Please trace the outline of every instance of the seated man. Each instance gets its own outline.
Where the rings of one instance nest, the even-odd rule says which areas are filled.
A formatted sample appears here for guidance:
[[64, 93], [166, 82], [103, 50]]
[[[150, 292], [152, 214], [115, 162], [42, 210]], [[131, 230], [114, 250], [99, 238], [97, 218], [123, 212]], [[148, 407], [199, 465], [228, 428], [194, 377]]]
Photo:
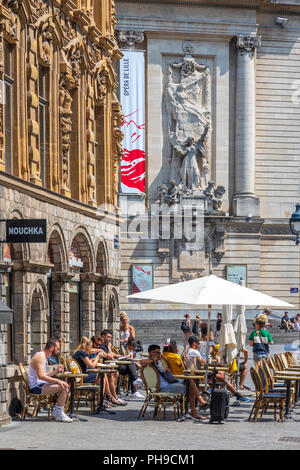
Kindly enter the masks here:
[[[206, 364], [206, 360], [202, 357], [198, 349], [199, 347], [199, 339], [193, 336], [189, 338], [189, 347], [187, 351], [187, 358], [189, 366], [192, 368], [194, 367], [194, 359], [195, 357], [200, 364]], [[230, 382], [226, 379], [226, 388], [235, 396], [238, 401], [245, 402], [249, 402], [248, 398], [244, 397], [238, 392], [235, 389]], [[219, 371], [216, 375], [216, 382], [225, 382], [225, 375], [223, 371]], [[211, 383], [212, 381], [212, 374], [208, 374], [208, 382]]]
[[281, 329], [285, 329], [287, 331], [294, 331], [296, 330], [295, 326], [290, 320], [288, 314], [288, 312], [286, 311], [281, 319]]
[[172, 393], [185, 394], [186, 390], [184, 383], [183, 385], [183, 380], [174, 378], [172, 373], [170, 369], [164, 369], [160, 361], [161, 355], [160, 346], [156, 345], [151, 345], [148, 347], [148, 351], [150, 359], [141, 359], [141, 365], [144, 366], [150, 364], [154, 365], [158, 371], [160, 375], [160, 392], [168, 392]]
[[[175, 375], [184, 375], [184, 367], [181, 359], [178, 353], [179, 351], [176, 341], [171, 341], [169, 345], [164, 345], [163, 356], [168, 360], [172, 373]], [[199, 416], [196, 410], [195, 401], [197, 400], [199, 403], [199, 407], [200, 411], [206, 409], [208, 406], [202, 397], [196, 384], [196, 381], [192, 380], [189, 380], [189, 401], [191, 410], [191, 414], [193, 418], [198, 419], [204, 419], [200, 416]]]
[[64, 408], [67, 396], [69, 392], [69, 384], [53, 377], [58, 373], [60, 366], [53, 371], [47, 373], [47, 363], [48, 359], [52, 354], [56, 355], [59, 353], [60, 345], [57, 339], [49, 339], [46, 344], [45, 349], [39, 352], [35, 353], [28, 368], [29, 392], [35, 394], [58, 394], [57, 402], [54, 410], [51, 416], [57, 421], [68, 423], [73, 421], [64, 412]]

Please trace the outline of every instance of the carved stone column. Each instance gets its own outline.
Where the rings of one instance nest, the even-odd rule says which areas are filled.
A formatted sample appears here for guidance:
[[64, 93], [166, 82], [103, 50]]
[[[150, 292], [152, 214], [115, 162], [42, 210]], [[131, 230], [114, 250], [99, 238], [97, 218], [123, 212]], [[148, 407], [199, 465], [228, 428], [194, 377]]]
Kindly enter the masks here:
[[237, 216], [246, 216], [250, 214], [253, 216], [259, 216], [259, 200], [255, 195], [255, 71], [254, 67], [255, 53], [256, 48], [260, 46], [261, 41], [259, 36], [237, 36], [237, 61], [236, 84], [236, 147], [235, 180], [234, 213]]
[[61, 187], [60, 192], [64, 195], [70, 197], [71, 193], [70, 186], [70, 154], [71, 144], [72, 122], [72, 100], [71, 92], [75, 85], [75, 81], [73, 77], [70, 73], [61, 73], [60, 78], [59, 103], [60, 133], [60, 145], [61, 167]]
[[96, 195], [96, 189], [95, 166], [95, 121], [94, 98], [94, 88], [93, 77], [88, 72], [87, 77], [87, 109], [86, 113], [87, 119], [87, 133], [86, 137], [87, 143], [87, 182], [88, 204], [93, 206], [97, 206]]
[[38, 185], [42, 185], [42, 181], [40, 177], [40, 163], [39, 140], [39, 100], [37, 95], [38, 85], [38, 69], [36, 29], [31, 24], [28, 28], [27, 45], [28, 49], [27, 56], [28, 60], [27, 65], [27, 91], [28, 127], [29, 164], [30, 168], [30, 182]]
[[4, 25], [2, 20], [0, 23], [0, 170], [5, 172], [4, 142], [4, 94], [5, 92], [3, 84], [4, 72], [4, 42], [3, 33]]

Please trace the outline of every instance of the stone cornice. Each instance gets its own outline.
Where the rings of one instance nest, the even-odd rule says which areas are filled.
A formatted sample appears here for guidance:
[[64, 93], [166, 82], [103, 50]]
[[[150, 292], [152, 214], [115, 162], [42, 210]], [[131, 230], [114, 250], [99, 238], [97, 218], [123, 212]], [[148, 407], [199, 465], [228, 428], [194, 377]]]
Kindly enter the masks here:
[[180, 18], [162, 18], [154, 17], [118, 16], [117, 19], [117, 30], [132, 30], [141, 31], [147, 33], [173, 34], [196, 35], [199, 37], [199, 34], [211, 36], [215, 39], [219, 36], [227, 37], [231, 38], [240, 34], [252, 34], [256, 32], [258, 25], [255, 23], [248, 23], [229, 21], [223, 21], [217, 22], [214, 20], [210, 20]]
[[300, 14], [300, 4], [291, 1], [277, 0], [225, 0], [185, 0], [117, 0], [117, 3], [139, 4], [152, 5], [167, 5], [190, 6], [197, 6], [219, 8], [227, 8], [255, 10], [265, 13], [282, 14]]
[[105, 219], [105, 221], [120, 224], [123, 220], [119, 214], [119, 209], [116, 209], [116, 214], [109, 212], [99, 208], [92, 207], [88, 205], [61, 195], [47, 189], [8, 174], [4, 172], [0, 171], [0, 185], [10, 188], [42, 201], [83, 215], [89, 217], [99, 220]]

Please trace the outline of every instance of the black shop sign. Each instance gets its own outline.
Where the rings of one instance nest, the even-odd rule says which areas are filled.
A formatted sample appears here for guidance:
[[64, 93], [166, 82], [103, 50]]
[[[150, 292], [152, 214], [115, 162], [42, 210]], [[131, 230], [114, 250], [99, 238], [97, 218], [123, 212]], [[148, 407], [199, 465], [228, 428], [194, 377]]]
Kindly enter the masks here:
[[13, 219], [11, 220], [6, 220], [6, 243], [47, 243], [47, 223], [46, 219]]

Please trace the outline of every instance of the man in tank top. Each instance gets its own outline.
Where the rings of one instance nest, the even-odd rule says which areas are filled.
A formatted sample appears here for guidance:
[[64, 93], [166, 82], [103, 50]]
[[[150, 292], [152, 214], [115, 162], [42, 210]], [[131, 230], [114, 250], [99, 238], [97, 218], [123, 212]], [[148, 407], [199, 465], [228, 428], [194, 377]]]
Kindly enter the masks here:
[[59, 367], [50, 372], [47, 372], [47, 364], [48, 358], [52, 355], [56, 355], [59, 353], [60, 343], [55, 339], [49, 339], [46, 344], [45, 349], [39, 352], [35, 353], [31, 360], [28, 370], [29, 392], [36, 394], [58, 394], [57, 402], [54, 410], [52, 416], [56, 421], [65, 422], [72, 422], [72, 419], [67, 416], [64, 412], [64, 408], [69, 389], [69, 385], [65, 382], [54, 377], [58, 372]]

